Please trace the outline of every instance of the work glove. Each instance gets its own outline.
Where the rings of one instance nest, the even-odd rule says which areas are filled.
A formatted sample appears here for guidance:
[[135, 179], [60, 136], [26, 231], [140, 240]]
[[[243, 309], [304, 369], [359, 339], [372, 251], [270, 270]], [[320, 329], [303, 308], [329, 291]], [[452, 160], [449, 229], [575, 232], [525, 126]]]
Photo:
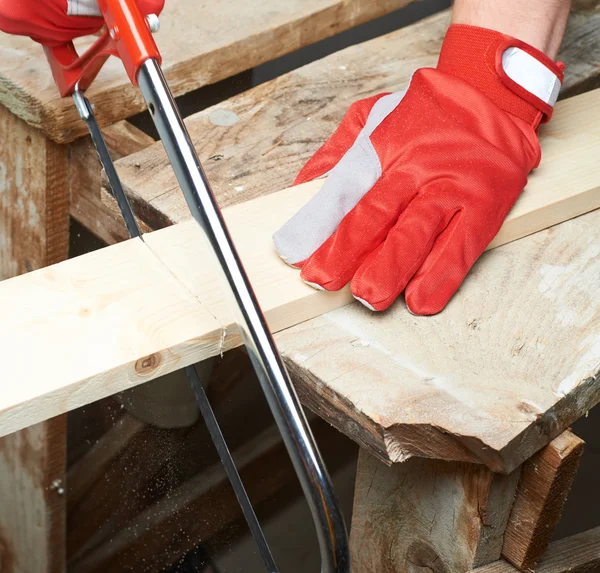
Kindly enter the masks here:
[[296, 185], [328, 175], [321, 190], [273, 236], [278, 254], [290, 265], [301, 268], [301, 278], [316, 289], [339, 290], [349, 282], [353, 296], [371, 310], [386, 310], [404, 290], [408, 310], [417, 315], [431, 315], [440, 312], [458, 289], [470, 269], [500, 229], [504, 219], [525, 186], [528, 173], [539, 164], [541, 155], [537, 132], [540, 122], [549, 120], [563, 79], [563, 64], [557, 64], [536, 49], [516, 39], [491, 30], [463, 25], [452, 25], [447, 32], [437, 68], [415, 71], [407, 91], [376, 95], [353, 104], [335, 133], [312, 157], [295, 180]]
[[[28, 36], [34, 40], [46, 46], [52, 46], [64, 44], [77, 37], [94, 34], [100, 30], [104, 24], [96, 0], [0, 0], [0, 30], [10, 34]], [[137, 0], [143, 14], [160, 14], [164, 5], [164, 0]]]

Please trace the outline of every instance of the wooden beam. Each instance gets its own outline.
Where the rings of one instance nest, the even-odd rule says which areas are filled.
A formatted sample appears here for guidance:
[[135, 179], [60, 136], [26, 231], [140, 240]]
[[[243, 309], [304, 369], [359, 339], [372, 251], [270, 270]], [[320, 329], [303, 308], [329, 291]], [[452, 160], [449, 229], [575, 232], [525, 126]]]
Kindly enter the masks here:
[[66, 416], [59, 416], [5, 437], [0, 442], [0, 570], [12, 573], [42, 573], [66, 573], [66, 516], [65, 503], [66, 443]]
[[532, 569], [548, 547], [555, 527], [560, 519], [561, 513], [577, 471], [585, 443], [569, 431], [563, 433], [525, 463], [523, 467], [515, 501], [506, 530], [502, 554], [505, 559], [522, 571], [528, 571]]
[[12, 277], [62, 261], [68, 257], [69, 218], [68, 165], [66, 148], [49, 141], [38, 131], [34, 129], [0, 105], [0, 195], [0, 280]]
[[[600, 567], [600, 526], [582, 533], [552, 543], [536, 568], [534, 573], [591, 573], [597, 571]], [[518, 573], [517, 569], [504, 560], [500, 560], [475, 570], [478, 573]]]
[[[64, 260], [68, 254], [69, 220], [69, 205], [66, 149], [48, 140], [40, 133], [0, 105], [0, 281]], [[63, 573], [65, 566], [65, 520], [64, 489], [66, 465], [66, 419], [60, 417], [37, 424], [26, 430], [4, 437], [0, 444], [0, 569], [8, 571], [47, 571], [51, 573]]]
[[[205, 5], [193, 0], [179, 0], [167, 4], [161, 16], [161, 30], [157, 40], [163, 58], [165, 74], [176, 96], [216, 82], [375, 18], [387, 14], [408, 4], [410, 0], [313, 0], [290, 2], [266, 0], [259, 5], [250, 5], [244, 0], [218, 0]], [[2, 35], [0, 49], [2, 68], [0, 75], [0, 103], [56, 141], [64, 143], [87, 134], [86, 128], [69, 98], [61, 99], [51, 78], [50, 71], [42, 50], [27, 38]], [[90, 90], [90, 99], [94, 104], [97, 118], [102, 125], [109, 125], [146, 110], [140, 91], [129, 82], [118, 59], [110, 59]], [[76, 41], [77, 48], [84, 51], [95, 38], [86, 38]]]
[[[143, 242], [139, 239], [115, 245], [31, 274], [0, 283], [0, 314], [3, 318], [0, 342], [5, 352], [4, 377], [11, 383], [0, 399], [0, 436], [217, 354], [240, 343], [232, 327], [232, 313], [201, 231], [192, 220], [146, 235]], [[226, 209], [225, 216], [273, 332], [284, 329], [353, 301], [347, 290], [331, 293], [317, 292], [300, 281], [297, 272], [286, 267], [273, 250], [271, 235], [318, 190], [320, 182], [312, 182]], [[563, 158], [544, 162], [508, 218], [500, 234], [504, 242], [600, 205], [599, 180], [594, 146], [600, 145], [600, 121], [591, 121], [591, 114], [600, 112], [600, 92], [592, 92], [564, 102], [559, 111], [568, 133], [552, 132], [561, 137]], [[574, 134], [566, 126], [576, 126]], [[202, 266], [189, 261], [203, 261]]]
[[508, 476], [495, 474], [483, 466], [473, 464], [417, 459], [387, 467], [362, 449], [359, 455], [351, 533], [352, 570], [357, 573], [390, 573], [428, 570], [434, 573], [460, 573], [499, 558], [505, 529], [519, 476], [519, 470]]

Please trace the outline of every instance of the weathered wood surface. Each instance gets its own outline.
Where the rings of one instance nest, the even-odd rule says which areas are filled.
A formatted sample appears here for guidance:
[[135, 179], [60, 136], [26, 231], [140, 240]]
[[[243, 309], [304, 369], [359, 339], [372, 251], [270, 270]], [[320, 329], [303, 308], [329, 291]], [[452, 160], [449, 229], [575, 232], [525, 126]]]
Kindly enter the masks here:
[[519, 469], [507, 476], [495, 474], [484, 466], [466, 463], [416, 459], [388, 467], [361, 449], [358, 465], [351, 533], [352, 568], [355, 573], [396, 573], [426, 570], [436, 573], [461, 573], [499, 559], [504, 531], [507, 523], [519, 477]]
[[0, 280], [8, 278], [64, 260], [68, 253], [69, 208], [67, 152], [65, 148], [46, 140], [40, 132], [27, 125], [0, 104]]
[[480, 462], [499, 472], [510, 472], [561, 433], [600, 400], [600, 243], [599, 239], [600, 211], [596, 211], [484, 254], [447, 308], [437, 316], [423, 318], [410, 315], [401, 300], [385, 313], [374, 314], [359, 305], [349, 305], [282, 332], [276, 338], [304, 403], [387, 463], [399, 462], [413, 456]]
[[[236, 204], [289, 186], [302, 166], [335, 129], [353, 101], [380, 92], [405, 88], [414, 69], [435, 65], [449, 19], [446, 11], [387, 35], [338, 52], [248, 91], [190, 117], [187, 124], [213, 188], [222, 206]], [[141, 215], [153, 229], [189, 218], [189, 213], [161, 144], [156, 144], [145, 151], [118, 162], [125, 189], [147, 207]], [[571, 17], [560, 57], [568, 64], [563, 92], [572, 92], [583, 84], [591, 86], [600, 76], [600, 14], [576, 14]], [[222, 126], [222, 116], [230, 117], [232, 125]], [[551, 151], [545, 147], [544, 161]], [[558, 116], [547, 126], [551, 129]]]
[[[66, 258], [68, 252], [69, 206], [66, 149], [52, 142], [0, 105], [0, 281], [58, 262]], [[64, 417], [57, 417], [0, 439], [0, 570], [13, 572], [46, 571], [52, 573], [63, 573], [65, 565], [65, 518], [64, 495], [66, 443]]]
[[[535, 569], [535, 573], [594, 573], [600, 570], [600, 526], [582, 533], [552, 543]], [[518, 569], [502, 559], [488, 565], [476, 569], [477, 573], [518, 573]]]
[[505, 534], [502, 556], [508, 561], [522, 571], [528, 571], [532, 569], [546, 550], [550, 542], [577, 471], [584, 446], [584, 442], [568, 430], [561, 435], [523, 464], [516, 497]]
[[[223, 79], [404, 6], [409, 0], [288, 0], [267, 0], [258, 4], [235, 0], [219, 0], [209, 3], [199, 3], [195, 0], [178, 0], [167, 3], [161, 19], [161, 31], [155, 36], [163, 57], [165, 74], [176, 96]], [[1, 35], [0, 40], [0, 58], [3, 62], [0, 77], [0, 102], [15, 114], [43, 132], [53, 140], [64, 143], [86, 134], [86, 129], [70, 99], [60, 99], [41, 48], [28, 39]], [[144, 110], [144, 104], [140, 92], [130, 84], [119, 61], [113, 58], [108, 62], [89, 92], [99, 121], [104, 125], [115, 123]], [[81, 51], [89, 46], [92, 40], [82, 39], [75, 43]]]
[[[541, 142], [545, 152], [544, 163], [530, 176], [527, 187], [508, 216], [502, 228], [488, 248], [493, 248], [596, 208], [600, 207], [600, 180], [597, 173], [597, 149], [600, 144], [600, 90], [595, 90], [558, 103], [553, 122], [543, 128]], [[137, 168], [136, 159], [127, 159], [132, 165], [144, 187], [143, 197], [130, 188], [129, 196], [142, 221], [149, 227], [163, 227], [170, 223], [159, 204], [162, 200], [159, 186], [154, 189], [159, 195], [156, 200], [149, 203], [145, 201], [151, 178]], [[186, 205], [179, 219], [188, 219], [189, 210]], [[104, 198], [115, 210], [116, 202], [105, 194]], [[315, 188], [320, 188], [323, 182], [316, 181]], [[182, 196], [181, 190], [176, 189], [177, 196]], [[149, 173], [155, 173], [148, 165]], [[129, 170], [129, 182], [133, 178]], [[307, 188], [307, 202], [310, 195]]]
[[0, 439], [0, 571], [8, 573], [66, 573], [65, 543], [66, 521], [65, 501], [66, 445], [66, 416], [62, 416], [38, 424]]

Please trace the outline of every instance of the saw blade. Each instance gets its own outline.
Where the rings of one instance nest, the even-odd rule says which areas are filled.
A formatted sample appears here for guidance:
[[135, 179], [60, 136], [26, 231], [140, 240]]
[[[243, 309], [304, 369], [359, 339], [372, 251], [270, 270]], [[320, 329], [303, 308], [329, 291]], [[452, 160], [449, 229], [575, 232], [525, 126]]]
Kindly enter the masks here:
[[105, 171], [113, 195], [116, 200], [129, 234], [132, 237], [136, 237], [143, 238], [130, 204], [123, 188], [106, 143], [94, 114], [90, 103], [81, 91], [75, 91], [72, 96], [80, 116], [85, 122], [88, 128], [91, 138], [96, 150], [100, 161]]

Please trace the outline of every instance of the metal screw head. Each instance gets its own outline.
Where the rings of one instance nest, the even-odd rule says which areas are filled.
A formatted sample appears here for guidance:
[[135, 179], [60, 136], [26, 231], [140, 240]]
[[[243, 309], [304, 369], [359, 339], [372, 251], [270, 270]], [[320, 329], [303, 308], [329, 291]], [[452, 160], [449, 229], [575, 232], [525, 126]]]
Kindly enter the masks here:
[[147, 16], [147, 20], [149, 27], [150, 31], [153, 33], [157, 33], [160, 29], [160, 22], [159, 17], [155, 14], [150, 14], [148, 15]]
[[117, 26], [113, 26], [115, 27], [110, 28], [109, 33], [111, 38], [115, 41], [119, 39], [119, 31]]

